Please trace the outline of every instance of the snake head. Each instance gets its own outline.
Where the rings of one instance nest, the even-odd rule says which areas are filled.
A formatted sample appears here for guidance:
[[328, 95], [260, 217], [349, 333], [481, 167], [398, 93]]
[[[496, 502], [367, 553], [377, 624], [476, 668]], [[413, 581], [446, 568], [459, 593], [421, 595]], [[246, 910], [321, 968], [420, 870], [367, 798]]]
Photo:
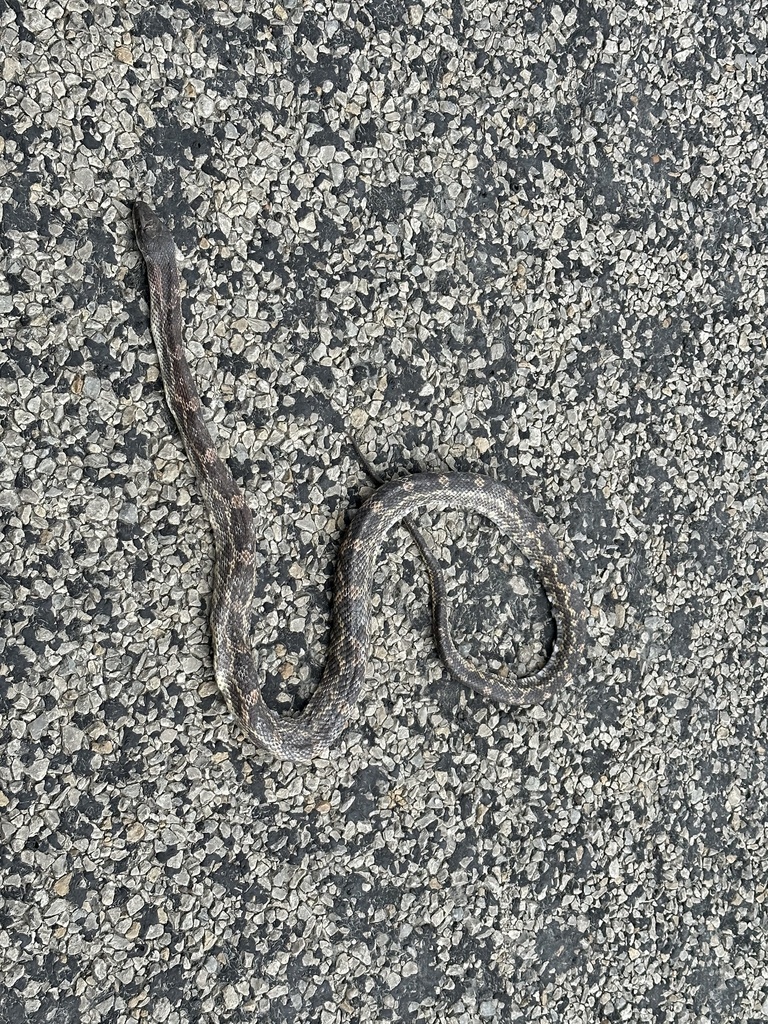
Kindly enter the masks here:
[[172, 237], [163, 223], [146, 203], [137, 200], [134, 204], [133, 211], [133, 216], [137, 242], [142, 255], [148, 266], [153, 265], [167, 266], [175, 260], [175, 250]]

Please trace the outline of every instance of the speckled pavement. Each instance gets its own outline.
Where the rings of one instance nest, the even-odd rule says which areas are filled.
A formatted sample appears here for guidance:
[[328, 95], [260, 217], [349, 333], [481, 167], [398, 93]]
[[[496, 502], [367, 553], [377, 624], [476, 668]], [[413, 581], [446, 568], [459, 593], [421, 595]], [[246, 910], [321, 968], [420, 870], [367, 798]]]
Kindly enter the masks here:
[[[0, 323], [0, 700], [0, 1022], [291, 1022], [761, 1023], [768, 1020], [766, 594], [768, 391], [766, 368], [766, 31], [755, 4], [370, 3], [136, 3], [117, 5], [10, 0], [0, 11]], [[372, 489], [348, 440], [353, 436], [385, 477], [444, 467], [490, 474], [512, 485], [550, 526], [580, 578], [591, 616], [589, 654], [581, 674], [553, 703], [524, 712], [494, 707], [444, 676], [430, 636], [425, 572], [406, 532], [391, 538], [378, 577], [369, 681], [356, 718], [329, 760], [303, 769], [277, 763], [243, 740], [213, 681], [207, 625], [213, 543], [195, 483], [164, 401], [147, 320], [146, 286], [129, 216], [134, 198], [148, 200], [174, 229], [183, 273], [188, 350], [218, 444], [248, 495], [259, 526], [262, 584], [252, 626], [272, 707], [299, 710], [321, 675], [336, 551], [348, 515]], [[461, 647], [488, 665], [540, 663], [553, 636], [545, 598], [528, 568], [478, 519], [449, 514], [423, 524], [450, 577]]]

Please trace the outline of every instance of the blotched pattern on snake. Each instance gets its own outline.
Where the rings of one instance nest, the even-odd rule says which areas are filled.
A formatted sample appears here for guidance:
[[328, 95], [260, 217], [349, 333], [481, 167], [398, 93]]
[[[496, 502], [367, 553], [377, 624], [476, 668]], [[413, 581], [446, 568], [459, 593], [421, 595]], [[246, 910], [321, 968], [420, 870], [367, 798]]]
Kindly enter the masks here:
[[331, 635], [322, 679], [299, 718], [281, 717], [266, 706], [250, 641], [250, 611], [255, 584], [252, 512], [226, 465], [219, 458], [203, 418], [200, 399], [183, 351], [179, 279], [172, 236], [145, 202], [134, 203], [135, 232], [148, 274], [152, 334], [157, 348], [166, 397], [195, 470], [214, 535], [216, 547], [211, 615], [215, 676], [227, 704], [252, 740], [279, 758], [303, 764], [326, 754], [348, 723], [363, 685], [369, 642], [370, 602], [373, 574], [385, 535], [395, 526], [427, 510], [458, 509], [486, 516], [519, 547], [538, 573], [553, 611], [557, 630], [553, 649], [545, 665], [528, 676], [503, 678], [485, 673], [467, 662], [454, 645], [449, 628], [450, 608], [440, 568], [423, 543], [419, 544], [428, 569], [433, 613], [433, 629], [440, 656], [451, 674], [476, 691], [503, 704], [527, 706], [549, 697], [573, 676], [583, 654], [587, 616], [575, 580], [551, 534], [509, 488], [485, 476], [455, 472], [417, 474], [383, 484], [359, 509], [345, 534], [338, 557]]

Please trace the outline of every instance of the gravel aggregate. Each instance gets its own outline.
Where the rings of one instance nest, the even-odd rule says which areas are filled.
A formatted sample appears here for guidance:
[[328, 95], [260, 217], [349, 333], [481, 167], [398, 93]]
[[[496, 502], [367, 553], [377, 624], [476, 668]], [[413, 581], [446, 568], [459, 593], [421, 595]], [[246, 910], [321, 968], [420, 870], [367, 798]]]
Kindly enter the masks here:
[[[0, 318], [0, 701], [0, 1021], [17, 1022], [513, 1022], [763, 1022], [768, 1020], [766, 597], [768, 378], [766, 367], [766, 30], [759, 4], [680, 0], [650, 4], [324, 2], [10, 3], [0, 7]], [[350, 513], [372, 490], [348, 440], [353, 436], [385, 477], [438, 467], [488, 473], [513, 485], [549, 525], [571, 560], [590, 608], [590, 647], [582, 674], [548, 706], [519, 711], [492, 706], [445, 677], [431, 642], [425, 572], [406, 532], [390, 537], [378, 574], [369, 680], [357, 717], [328, 761], [304, 769], [276, 763], [242, 739], [213, 682], [207, 622], [213, 543], [196, 484], [165, 405], [147, 319], [146, 284], [129, 217], [134, 198], [148, 200], [173, 228], [182, 269], [188, 352], [217, 443], [249, 497], [261, 536], [253, 633], [272, 707], [299, 710], [322, 673], [337, 545]], [[473, 516], [441, 515], [423, 523], [456, 598], [456, 639], [470, 655], [493, 666], [538, 664], [554, 636], [546, 599], [524, 561]]]

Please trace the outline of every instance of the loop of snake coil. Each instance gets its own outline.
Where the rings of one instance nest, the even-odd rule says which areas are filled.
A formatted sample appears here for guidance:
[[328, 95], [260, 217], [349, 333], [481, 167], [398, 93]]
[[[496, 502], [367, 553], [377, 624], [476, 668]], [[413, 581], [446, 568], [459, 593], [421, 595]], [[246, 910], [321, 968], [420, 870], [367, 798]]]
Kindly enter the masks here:
[[503, 704], [527, 706], [548, 698], [572, 677], [583, 653], [587, 614], [572, 574], [550, 532], [507, 487], [489, 478], [467, 473], [417, 474], [383, 484], [359, 510], [348, 528], [339, 552], [330, 644], [321, 682], [298, 719], [281, 718], [265, 705], [249, 639], [251, 603], [254, 589], [254, 538], [251, 510], [226, 465], [219, 459], [201, 413], [201, 403], [183, 351], [179, 280], [172, 236], [148, 206], [137, 201], [133, 209], [136, 235], [148, 274], [152, 334], [157, 348], [167, 400], [195, 470], [214, 533], [216, 548], [211, 614], [215, 675], [225, 701], [251, 739], [277, 757], [302, 764], [325, 754], [346, 726], [363, 685], [369, 638], [370, 598], [373, 574], [384, 537], [391, 528], [424, 510], [460, 509], [486, 516], [519, 547], [538, 573], [553, 611], [557, 634], [551, 655], [543, 667], [526, 677], [496, 678], [469, 665], [455, 648], [449, 628], [449, 604], [440, 568], [424, 544], [418, 543], [429, 573], [433, 613], [433, 629], [440, 656], [451, 673], [476, 691]]

